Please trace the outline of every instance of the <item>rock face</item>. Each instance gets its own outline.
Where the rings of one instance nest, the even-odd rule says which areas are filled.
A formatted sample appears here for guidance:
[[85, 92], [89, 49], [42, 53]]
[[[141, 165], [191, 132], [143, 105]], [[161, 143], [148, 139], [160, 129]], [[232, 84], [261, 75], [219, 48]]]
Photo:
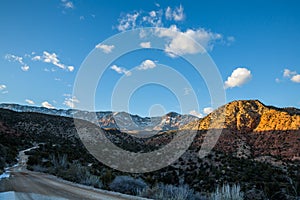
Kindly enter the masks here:
[[262, 131], [272, 131], [279, 130], [277, 131], [290, 130], [300, 130], [300, 110], [293, 108], [289, 108], [283, 109], [270, 106], [266, 106], [257, 100], [241, 100], [239, 101], [234, 101], [223, 106], [213, 112], [206, 117], [196, 122], [193, 122], [183, 127], [183, 128], [195, 130], [202, 129], [212, 129], [229, 128], [236, 131], [245, 132], [253, 131], [257, 132]]
[[183, 129], [198, 130], [202, 133], [197, 140], [201, 141], [206, 134], [204, 130], [218, 130], [222, 129], [222, 133], [215, 148], [215, 149], [237, 154], [244, 152], [248, 152], [240, 156], [244, 157], [271, 156], [279, 157], [284, 159], [295, 160], [300, 159], [300, 110], [293, 108], [278, 108], [270, 106], [266, 106], [258, 100], [243, 100], [239, 101], [234, 101], [223, 106], [213, 112], [206, 117], [195, 122], [192, 122], [183, 127]]

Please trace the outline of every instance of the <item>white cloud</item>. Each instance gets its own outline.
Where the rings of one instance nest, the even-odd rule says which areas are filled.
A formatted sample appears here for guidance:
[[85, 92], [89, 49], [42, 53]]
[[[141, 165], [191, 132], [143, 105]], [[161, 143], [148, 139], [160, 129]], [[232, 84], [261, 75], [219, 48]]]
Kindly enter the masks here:
[[164, 23], [162, 23], [166, 20], [172, 21], [174, 22], [183, 21], [185, 17], [184, 13], [184, 9], [182, 5], [173, 9], [169, 6], [165, 9], [158, 7], [157, 6], [157, 10], [147, 11], [149, 12], [145, 11], [142, 10], [138, 12], [133, 12], [125, 14], [124, 14], [118, 19], [119, 23], [116, 28], [120, 31], [124, 31], [132, 29], [139, 27], [145, 27], [149, 26], [154, 27], [164, 27]]
[[[149, 12], [142, 11], [125, 14], [119, 18], [119, 24], [117, 27], [119, 31], [124, 31], [140, 27], [158, 27], [157, 31], [155, 31], [159, 37], [167, 37], [167, 44], [165, 45], [165, 49], [169, 55], [175, 57], [175, 55], [194, 54], [211, 50], [213, 49], [215, 43], [219, 41], [221, 45], [222, 44], [229, 45], [236, 39], [233, 36], [225, 37], [222, 35], [203, 28], [181, 30], [177, 27], [176, 23], [185, 19], [184, 9], [182, 5], [179, 5], [179, 7], [171, 8], [169, 5], [166, 9], [158, 8], [158, 10], [153, 10]], [[169, 27], [171, 28], [160, 30], [162, 29], [158, 29], [164, 26], [165, 21], [168, 25], [171, 22], [175, 23]], [[140, 38], [144, 38], [146, 35], [145, 31], [141, 30], [140, 33]], [[203, 48], [197, 46], [198, 42]]]
[[296, 74], [298, 75], [294, 75], [291, 79], [291, 81], [295, 82], [296, 83], [300, 83], [300, 74]]
[[69, 66], [67, 67], [70, 72], [74, 71], [74, 66]]
[[43, 61], [47, 63], [51, 63], [56, 66], [60, 68], [65, 69], [65, 65], [61, 64], [59, 58], [58, 60], [58, 56], [54, 53], [50, 53], [45, 51], [43, 53]]
[[3, 90], [7, 88], [7, 86], [3, 84], [0, 84], [0, 90]]
[[111, 66], [110, 68], [120, 74], [125, 74], [126, 76], [130, 76], [131, 74], [131, 72], [130, 71], [125, 69], [126, 68], [119, 67], [116, 65]]
[[195, 110], [193, 110], [188, 113], [199, 118], [202, 118], [203, 116], [203, 115]]
[[5, 89], [7, 89], [7, 86], [3, 84], [0, 84], [0, 90], [2, 94], [5, 94], [9, 92]]
[[103, 44], [99, 44], [95, 46], [95, 48], [100, 49], [105, 53], [111, 53], [112, 51], [115, 47], [114, 45], [107, 45]]
[[228, 36], [227, 39], [227, 41], [231, 43], [234, 42], [235, 42], [235, 37], [231, 36]]
[[32, 57], [32, 60], [35, 61], [40, 61], [42, 59], [41, 56], [37, 56], [39, 55]]
[[33, 100], [27, 99], [26, 98], [25, 102], [31, 105], [34, 105], [35, 103]]
[[[167, 52], [172, 56], [176, 56], [174, 54], [180, 55], [189, 54], [194, 54], [203, 52], [206, 50], [212, 50], [215, 42], [219, 40], [222, 40], [222, 35], [220, 34], [211, 32], [202, 28], [200, 28], [196, 30], [188, 29], [184, 32], [181, 31], [176, 25], [172, 25], [167, 29], [157, 29], [156, 34], [160, 37], [166, 37], [170, 39], [170, 42], [166, 45], [165, 50]], [[200, 44], [203, 48], [199, 47], [198, 44]]]
[[[6, 54], [5, 57], [5, 59], [9, 61], [10, 62], [17, 62], [22, 65], [21, 68], [21, 70], [26, 71], [30, 70], [29, 69], [29, 66], [23, 61], [23, 57], [18, 56], [11, 54]], [[25, 53], [26, 57], [31, 56], [27, 54], [26, 54]]]
[[284, 69], [283, 76], [283, 77], [288, 78], [293, 82], [298, 83], [300, 83], [300, 73], [299, 75], [296, 71], [292, 71], [288, 69]]
[[145, 38], [147, 35], [146, 31], [143, 29], [141, 29], [139, 35], [140, 38]]
[[71, 95], [67, 95], [69, 96], [65, 98], [64, 103], [63, 104], [71, 108], [75, 108], [76, 104], [80, 102], [75, 96], [71, 97], [69, 97]]
[[10, 62], [19, 62], [20, 64], [24, 64], [23, 59], [22, 57], [11, 54], [6, 54], [5, 57], [5, 59], [9, 61]]
[[20, 68], [24, 71], [28, 71], [30, 67], [27, 65], [25, 65]]
[[172, 8], [168, 6], [165, 11], [165, 16], [167, 20], [182, 21], [183, 21], [185, 17], [184, 13], [184, 9], [182, 5], [179, 5], [181, 6], [175, 8], [175, 9], [172, 10]]
[[136, 12], [132, 14], [129, 13], [124, 16], [120, 19], [119, 20], [119, 25], [117, 27], [118, 30], [121, 31], [125, 31], [127, 30], [136, 28], [136, 24], [137, 18], [138, 18], [140, 14], [139, 12]]
[[296, 71], [292, 71], [288, 69], [284, 69], [284, 71], [283, 76], [286, 77], [292, 77], [290, 76], [295, 75], [298, 73]]
[[213, 110], [213, 108], [211, 107], [207, 107], [203, 109], [203, 113], [207, 115], [211, 113]]
[[186, 88], [188, 87], [184, 88], [184, 96], [188, 95], [193, 91], [192, 88]]
[[153, 11], [149, 12], [149, 15], [152, 17], [156, 17], [156, 11]]
[[276, 78], [275, 81], [276, 83], [280, 83], [282, 81], [278, 78]]
[[183, 21], [185, 17], [184, 13], [184, 9], [182, 5], [179, 5], [181, 6], [175, 8], [175, 9], [172, 10], [172, 8], [168, 6], [165, 11], [165, 16], [167, 20], [182, 21]]
[[142, 48], [151, 48], [151, 42], [141, 42], [140, 45]]
[[172, 20], [172, 9], [168, 6], [165, 12], [165, 16], [167, 20]]
[[84, 16], [80, 16], [79, 18], [80, 20], [84, 20], [86, 18]]
[[63, 8], [70, 9], [74, 9], [75, 7], [73, 3], [73, 2], [65, 0], [63, 0], [61, 1], [63, 6], [65, 7]]
[[37, 55], [33, 57], [32, 58], [33, 61], [41, 61], [46, 63], [50, 63], [54, 65], [55, 66], [60, 68], [71, 72], [74, 71], [74, 66], [69, 66], [60, 62], [60, 61], [57, 54], [55, 53], [50, 53], [46, 51], [44, 51], [42, 56], [38, 55]]
[[175, 10], [173, 12], [173, 19], [176, 21], [180, 21], [184, 20], [184, 12], [183, 14], [184, 9], [181, 4], [179, 7], [175, 8]]
[[55, 109], [55, 107], [48, 102], [47, 101], [43, 101], [45, 102], [42, 102], [41, 106], [42, 104], [42, 108], [43, 107], [50, 109]]
[[156, 63], [153, 61], [148, 59], [144, 61], [143, 61], [139, 67], [138, 66], [138, 70], [145, 70], [152, 69], [156, 67]]
[[231, 76], [227, 78], [227, 81], [225, 81], [225, 88], [232, 88], [234, 87], [241, 86], [246, 83], [252, 78], [251, 71], [245, 68], [237, 68], [232, 72]]
[[[163, 30], [157, 29], [156, 33], [157, 33], [159, 37], [166, 37], [168, 43], [165, 45], [165, 49], [171, 57], [175, 57], [175, 55], [194, 54], [212, 50], [214, 46], [219, 40], [220, 44], [230, 45], [235, 39], [233, 36], [225, 37], [222, 35], [203, 28], [190, 29], [180, 30], [176, 25], [179, 21], [183, 21], [185, 19], [184, 8], [181, 4], [178, 7], [172, 8], [170, 6], [163, 8], [158, 7], [157, 10], [148, 11], [148, 12], [142, 10], [138, 12], [134, 12], [122, 14], [118, 20], [119, 23], [116, 28], [120, 31], [124, 31], [137, 28], [149, 27], [167, 27], [163, 24], [170, 24], [174, 23], [170, 28]], [[145, 31], [141, 30], [140, 33], [140, 38], [144, 38], [146, 35]], [[197, 42], [198, 43], [204, 48], [198, 48]]]
[[[163, 12], [161, 9], [156, 11], [152, 11], [147, 15], [146, 13], [146, 15], [142, 17], [142, 22], [143, 26], [144, 26], [161, 27], [163, 24], [162, 20]], [[142, 12], [139, 14], [142, 15]]]

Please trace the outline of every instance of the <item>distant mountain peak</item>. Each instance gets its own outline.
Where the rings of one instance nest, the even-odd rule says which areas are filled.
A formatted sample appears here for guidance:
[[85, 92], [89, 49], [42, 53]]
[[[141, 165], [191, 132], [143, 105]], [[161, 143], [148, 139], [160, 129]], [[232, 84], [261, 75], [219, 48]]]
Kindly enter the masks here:
[[228, 128], [244, 132], [253, 131], [280, 130], [289, 130], [287, 129], [298, 130], [300, 127], [300, 110], [295, 108], [279, 108], [272, 106], [267, 106], [258, 100], [237, 100], [226, 104], [215, 110], [204, 118], [194, 122], [192, 122], [183, 127], [183, 129], [189, 129], [193, 130], [198, 129], [209, 129], [213, 128], [218, 129]]
[[[25, 106], [16, 104], [0, 104], [0, 108], [12, 110], [18, 112], [31, 112], [47, 114], [51, 115], [69, 117], [73, 117], [85, 120], [92, 121], [99, 124], [102, 128], [109, 129], [117, 129], [123, 132], [134, 133], [136, 134], [142, 131], [147, 130], [148, 132], [152, 130], [155, 132], [161, 131], [172, 130], [176, 130], [190, 122], [195, 120], [199, 118], [193, 116], [187, 115], [182, 115], [175, 112], [170, 112], [163, 116], [153, 117], [142, 117], [138, 115], [133, 115], [124, 111], [118, 112], [107, 111], [103, 112], [95, 112], [82, 111], [74, 109], [62, 110], [64, 109], [50, 109], [42, 107], [29, 106]], [[94, 112], [98, 119], [95, 122]]]

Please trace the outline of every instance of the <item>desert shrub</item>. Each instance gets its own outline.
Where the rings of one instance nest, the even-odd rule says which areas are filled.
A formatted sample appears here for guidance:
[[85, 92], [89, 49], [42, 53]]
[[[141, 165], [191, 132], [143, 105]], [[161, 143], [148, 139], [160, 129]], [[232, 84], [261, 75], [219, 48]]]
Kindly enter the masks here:
[[61, 155], [57, 156], [53, 155], [55, 154], [50, 154], [49, 159], [50, 157], [50, 162], [51, 162], [54, 168], [63, 168], [63, 169], [67, 168], [68, 161], [67, 156], [66, 154]]
[[146, 188], [147, 186], [147, 184], [141, 179], [136, 179], [132, 177], [128, 176], [117, 176], [112, 182], [109, 186], [111, 190], [122, 193], [129, 194], [137, 194], [137, 192]]
[[104, 189], [109, 189], [109, 185], [112, 181], [114, 178], [115, 177], [110, 169], [106, 170], [103, 174], [101, 178], [103, 185]]
[[195, 193], [193, 189], [190, 189], [188, 185], [181, 185], [179, 186], [169, 185], [160, 184], [150, 189], [146, 189], [138, 191], [138, 196], [140, 196], [158, 200], [201, 200], [206, 198], [197, 193]]
[[103, 185], [101, 181], [98, 176], [92, 174], [91, 175], [89, 171], [86, 171], [85, 176], [81, 178], [80, 183], [85, 185], [92, 186], [98, 188], [102, 188]]
[[210, 199], [215, 200], [241, 200], [245, 199], [243, 197], [244, 195], [240, 188], [240, 186], [235, 184], [231, 186], [228, 184], [223, 184], [221, 188], [219, 187], [211, 194]]
[[48, 169], [47, 168], [40, 165], [32, 165], [31, 167], [30, 165], [28, 169], [33, 171], [40, 172], [44, 172], [42, 173], [48, 172]]
[[99, 177], [95, 175], [91, 174], [87, 167], [83, 166], [78, 162], [71, 163], [69, 168], [64, 170], [62, 169], [58, 170], [58, 171], [57, 175], [65, 179], [70, 181], [75, 182], [86, 185], [91, 186], [98, 188], [102, 188], [102, 184], [103, 185]]
[[39, 163], [39, 158], [35, 155], [33, 156], [29, 156], [27, 163], [27, 164], [31, 166], [34, 165], [38, 165]]

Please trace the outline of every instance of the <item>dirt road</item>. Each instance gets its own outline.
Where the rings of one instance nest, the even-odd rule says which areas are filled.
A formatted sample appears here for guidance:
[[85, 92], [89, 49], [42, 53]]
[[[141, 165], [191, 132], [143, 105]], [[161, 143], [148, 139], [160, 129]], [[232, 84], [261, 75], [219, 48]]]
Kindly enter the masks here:
[[16, 198], [14, 199], [36, 199], [32, 197], [32, 193], [47, 196], [52, 198], [50, 199], [70, 199], [74, 200], [89, 199], [117, 200], [129, 199], [134, 200], [134, 199], [139, 200], [144, 198], [135, 197], [96, 189], [62, 180], [54, 176], [50, 175], [26, 170], [27, 157], [23, 150], [19, 155], [19, 164], [6, 170], [10, 173], [10, 178], [6, 179], [0, 180], [0, 200], [1, 198], [1, 192], [13, 191], [18, 192], [14, 194]]

